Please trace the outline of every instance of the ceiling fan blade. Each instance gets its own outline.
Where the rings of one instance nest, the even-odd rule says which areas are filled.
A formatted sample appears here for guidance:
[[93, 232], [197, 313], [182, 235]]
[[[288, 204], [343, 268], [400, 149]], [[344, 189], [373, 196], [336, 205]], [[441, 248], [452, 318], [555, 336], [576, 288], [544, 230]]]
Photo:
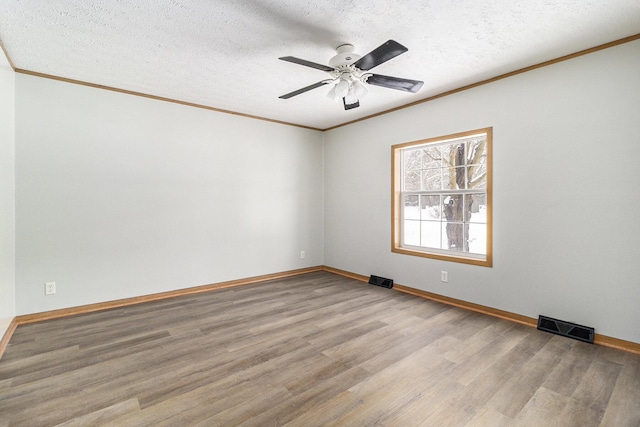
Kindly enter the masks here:
[[416, 92], [423, 86], [424, 82], [420, 81], [407, 79], [388, 76], [376, 74], [372, 74], [366, 79], [366, 83], [383, 87], [404, 91], [414, 93]]
[[292, 97], [303, 93], [313, 89], [317, 88], [326, 84], [330, 82], [331, 81], [324, 80], [313, 84], [297, 90], [286, 94], [279, 97], [281, 99], [288, 99]]
[[360, 106], [359, 101], [354, 102], [356, 103], [348, 104], [347, 105], [346, 100], [343, 96], [343, 101], [344, 109], [347, 110], [353, 109], [358, 107]]
[[361, 70], [369, 70], [403, 53], [409, 50], [397, 42], [393, 40], [388, 41], [356, 61], [353, 65]]
[[320, 64], [305, 60], [290, 56], [282, 57], [278, 59], [285, 61], [290, 62], [309, 67], [317, 69], [324, 71], [330, 72], [334, 70], [334, 68]]

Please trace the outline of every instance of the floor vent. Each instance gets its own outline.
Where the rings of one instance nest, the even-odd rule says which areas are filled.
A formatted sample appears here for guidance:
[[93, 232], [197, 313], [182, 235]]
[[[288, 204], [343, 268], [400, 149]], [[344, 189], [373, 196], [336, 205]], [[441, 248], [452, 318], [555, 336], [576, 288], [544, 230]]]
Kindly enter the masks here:
[[571, 338], [590, 343], [593, 343], [594, 337], [594, 328], [584, 326], [547, 317], [540, 315], [538, 320], [537, 329], [549, 332]]
[[393, 286], [393, 280], [391, 279], [380, 277], [379, 276], [371, 275], [369, 279], [368, 283], [374, 285], [387, 288], [392, 288]]

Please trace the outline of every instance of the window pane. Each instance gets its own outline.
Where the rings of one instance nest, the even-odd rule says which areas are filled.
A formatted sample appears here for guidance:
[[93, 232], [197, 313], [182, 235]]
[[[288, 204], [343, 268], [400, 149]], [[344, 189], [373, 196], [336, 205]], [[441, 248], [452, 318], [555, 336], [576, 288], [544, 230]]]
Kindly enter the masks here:
[[465, 195], [468, 200], [467, 206], [469, 210], [468, 215], [469, 215], [467, 220], [470, 222], [486, 224], [486, 194], [472, 194], [470, 195]]
[[403, 223], [403, 242], [405, 245], [420, 246], [420, 221], [405, 220]]
[[443, 166], [463, 166], [466, 164], [465, 149], [465, 144], [464, 142], [442, 145], [441, 147], [443, 155]]
[[[450, 195], [445, 198], [443, 208], [443, 215], [447, 223], [443, 224], [444, 227], [443, 248], [455, 251], [466, 251], [468, 235], [466, 233], [466, 229], [463, 223], [465, 219], [464, 199], [464, 195]], [[446, 236], [446, 241], [444, 240]]]
[[440, 226], [440, 235], [441, 237], [440, 248], [445, 249], [449, 249], [448, 239], [447, 232], [447, 224], [445, 223], [441, 223]]
[[423, 195], [420, 197], [421, 205], [421, 212], [420, 216], [422, 220], [440, 220], [441, 216], [441, 210], [442, 208], [440, 199], [441, 199], [439, 195]]
[[431, 146], [433, 147], [428, 147], [423, 149], [423, 168], [438, 168], [442, 167], [442, 156], [441, 152], [440, 147], [436, 146]]
[[486, 138], [479, 138], [479, 139], [467, 142], [467, 164], [486, 164]]
[[405, 173], [403, 187], [404, 191], [420, 191], [420, 178], [421, 176], [420, 171], [410, 171]]
[[446, 249], [454, 251], [466, 252], [468, 236], [468, 226], [462, 223], [452, 222], [442, 224], [443, 232], [443, 236], [442, 240], [443, 244], [443, 249]]
[[465, 189], [466, 181], [465, 167], [448, 167], [443, 169], [442, 189]]
[[445, 220], [451, 222], [463, 222], [463, 195], [456, 194], [458, 195], [453, 195], [445, 196], [443, 202], [443, 215]]
[[470, 165], [467, 172], [469, 178], [468, 189], [486, 189], [486, 164]]
[[408, 150], [403, 152], [404, 171], [417, 170], [421, 169], [422, 150]]
[[442, 171], [441, 167], [436, 169], [427, 169], [423, 171], [423, 185], [422, 190], [436, 190], [436, 191], [441, 189], [442, 175], [441, 177]]
[[482, 254], [486, 255], [486, 224], [469, 224], [469, 253]]
[[421, 241], [420, 245], [424, 247], [434, 248], [441, 249], [441, 223], [438, 221], [422, 221], [421, 226]]
[[455, 166], [455, 162], [454, 147], [453, 145], [448, 144], [446, 145], [441, 146], [442, 158], [442, 165], [443, 167], [448, 166]]
[[420, 219], [420, 213], [418, 201], [419, 201], [419, 195], [404, 195], [404, 203], [403, 207], [404, 211], [404, 218], [409, 219], [416, 219], [416, 220]]

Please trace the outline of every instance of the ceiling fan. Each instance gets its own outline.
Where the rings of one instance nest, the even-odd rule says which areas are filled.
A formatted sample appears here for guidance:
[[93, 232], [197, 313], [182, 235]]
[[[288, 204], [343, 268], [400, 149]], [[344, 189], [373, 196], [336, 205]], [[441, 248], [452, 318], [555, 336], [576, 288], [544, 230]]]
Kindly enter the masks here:
[[394, 40], [390, 40], [362, 57], [353, 52], [354, 46], [350, 44], [343, 44], [336, 48], [337, 54], [329, 60], [329, 66], [324, 65], [290, 56], [281, 57], [278, 59], [325, 71], [332, 77], [278, 97], [282, 99], [287, 99], [324, 85], [333, 85], [327, 96], [335, 101], [342, 99], [345, 110], [349, 110], [360, 106], [359, 101], [368, 91], [363, 83], [414, 93], [422, 87], [423, 81], [413, 80], [371, 73], [367, 71], [409, 50]]

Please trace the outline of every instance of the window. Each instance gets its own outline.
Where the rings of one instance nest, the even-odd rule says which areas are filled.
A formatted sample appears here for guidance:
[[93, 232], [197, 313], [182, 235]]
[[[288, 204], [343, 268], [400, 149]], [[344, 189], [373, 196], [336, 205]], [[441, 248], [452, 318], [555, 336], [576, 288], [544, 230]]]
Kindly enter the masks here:
[[478, 130], [392, 146], [392, 186], [393, 198], [392, 251], [400, 253], [484, 266], [492, 266], [491, 235], [492, 219], [491, 212], [491, 160], [492, 128]]

